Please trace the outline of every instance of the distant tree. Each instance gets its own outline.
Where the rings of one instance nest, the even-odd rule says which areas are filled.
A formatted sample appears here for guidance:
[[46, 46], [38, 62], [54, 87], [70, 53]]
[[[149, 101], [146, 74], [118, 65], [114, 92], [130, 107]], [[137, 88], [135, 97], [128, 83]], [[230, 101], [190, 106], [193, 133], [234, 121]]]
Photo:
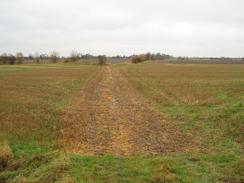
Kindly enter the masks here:
[[72, 51], [70, 55], [70, 59], [74, 62], [78, 61], [81, 57], [81, 53], [80, 55], [77, 51]]
[[8, 55], [5, 53], [3, 53], [0, 57], [0, 64], [7, 64], [8, 62]]
[[147, 53], [143, 56], [146, 57], [143, 59], [147, 60], [151, 60], [151, 56], [152, 58], [151, 53]]
[[15, 56], [10, 54], [8, 57], [8, 64], [14, 65], [16, 62], [16, 57]]
[[157, 54], [152, 54], [151, 56], [151, 60], [164, 60], [173, 58], [173, 56], [165, 54], [161, 53], [163, 54], [159, 53], [155, 53]]
[[41, 60], [48, 59], [50, 57], [46, 54], [40, 54], [40, 58]]
[[40, 63], [40, 59], [41, 59], [40, 55], [37, 51], [34, 55], [34, 60], [36, 64], [39, 64]]
[[34, 56], [31, 54], [29, 54], [28, 57], [29, 60], [33, 60]]
[[81, 59], [93, 59], [98, 58], [94, 56], [88, 53], [89, 54], [81, 55]]
[[96, 58], [98, 58], [98, 64], [101, 65], [105, 65], [107, 60], [106, 56], [104, 55], [100, 55]]
[[143, 61], [141, 59], [139, 56], [135, 55], [134, 57], [133, 55], [131, 59], [132, 63], [137, 64]]
[[16, 60], [17, 64], [22, 64], [24, 61], [24, 56], [21, 52], [17, 52], [19, 53], [16, 53]]
[[57, 62], [59, 58], [59, 53], [57, 51], [53, 51], [51, 52], [49, 57], [51, 62], [53, 63], [57, 63]]

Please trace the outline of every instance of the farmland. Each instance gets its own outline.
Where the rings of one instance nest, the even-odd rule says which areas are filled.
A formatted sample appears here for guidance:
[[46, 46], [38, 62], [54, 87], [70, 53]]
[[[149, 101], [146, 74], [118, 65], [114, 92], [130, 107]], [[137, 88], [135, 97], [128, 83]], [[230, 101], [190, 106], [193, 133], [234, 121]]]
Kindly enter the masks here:
[[244, 125], [244, 65], [230, 64], [167, 64], [146, 62], [142, 64], [121, 63], [104, 66], [73, 64], [57, 64], [0, 66], [0, 135], [2, 152], [0, 156], [9, 158], [5, 166], [0, 165], [0, 182], [166, 182], [243, 182], [244, 163], [243, 148], [244, 137], [243, 133]]

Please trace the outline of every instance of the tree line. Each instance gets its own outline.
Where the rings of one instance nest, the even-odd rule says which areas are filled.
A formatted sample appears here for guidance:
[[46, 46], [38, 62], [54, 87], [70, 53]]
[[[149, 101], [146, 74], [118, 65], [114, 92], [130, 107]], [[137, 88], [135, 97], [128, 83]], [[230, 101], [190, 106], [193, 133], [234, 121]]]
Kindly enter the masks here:
[[54, 51], [49, 54], [50, 55], [44, 54], [40, 54], [36, 53], [32, 55], [31, 53], [29, 56], [24, 56], [24, 54], [20, 52], [16, 53], [15, 55], [11, 54], [4, 53], [0, 55], [0, 64], [8, 64], [12, 65], [17, 64], [22, 64], [26, 61], [31, 61], [37, 63], [37, 64], [40, 63], [41, 60], [48, 60], [52, 63], [57, 63], [60, 58], [58, 52]]
[[46, 63], [56, 63], [61, 61], [66, 63], [71, 62], [77, 62], [81, 60], [97, 59], [99, 65], [103, 65], [106, 64], [107, 58], [111, 59], [130, 60], [134, 63], [136, 64], [148, 60], [159, 60], [173, 58], [172, 56], [164, 54], [159, 53], [153, 54], [150, 53], [142, 54], [127, 56], [122, 56], [118, 55], [116, 56], [108, 57], [105, 55], [98, 55], [98, 56], [90, 54], [81, 54], [80, 52], [76, 51], [72, 51], [68, 57], [63, 57], [56, 51], [52, 51], [51, 53], [47, 54], [42, 54], [36, 53], [27, 55], [26, 57], [23, 53], [19, 52], [14, 55], [15, 54], [8, 54], [6, 53], [0, 54], [0, 64], [9, 64], [11, 65], [16, 64], [31, 63], [35, 63], [37, 64], [45, 62]]

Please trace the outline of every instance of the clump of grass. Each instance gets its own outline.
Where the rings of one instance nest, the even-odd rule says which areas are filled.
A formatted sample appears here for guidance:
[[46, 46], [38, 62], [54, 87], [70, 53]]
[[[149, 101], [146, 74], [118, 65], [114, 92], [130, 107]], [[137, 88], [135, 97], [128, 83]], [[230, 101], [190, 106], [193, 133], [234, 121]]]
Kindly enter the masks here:
[[69, 164], [70, 166], [69, 160], [66, 156], [57, 152], [52, 152], [50, 153], [41, 155], [37, 155], [32, 157], [27, 157], [16, 160], [11, 160], [5, 168], [5, 169], [0, 172], [0, 182], [7, 182], [20, 183], [25, 182], [38, 183], [43, 182], [41, 183], [62, 182], [69, 183], [73, 182], [73, 181], [69, 175], [69, 168], [70, 170]]
[[176, 174], [175, 176], [171, 169], [167, 164], [161, 164], [152, 177], [151, 183], [173, 183], [177, 181], [177, 179]]
[[10, 160], [11, 159], [13, 158], [13, 154], [11, 149], [8, 143], [6, 142], [8, 141], [3, 141], [5, 142], [0, 143], [0, 171], [7, 167], [8, 163]]

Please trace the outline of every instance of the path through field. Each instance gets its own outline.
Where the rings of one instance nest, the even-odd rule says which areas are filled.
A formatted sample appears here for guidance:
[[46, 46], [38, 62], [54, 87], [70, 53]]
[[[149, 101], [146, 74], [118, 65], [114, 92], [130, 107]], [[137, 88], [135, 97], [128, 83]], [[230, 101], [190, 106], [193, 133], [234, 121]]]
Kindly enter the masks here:
[[109, 66], [99, 67], [97, 72], [88, 82], [85, 87], [75, 99], [72, 105], [66, 113], [64, 117], [64, 122], [59, 139], [59, 143], [66, 151], [80, 153], [84, 155], [90, 155], [111, 154], [115, 155], [160, 154], [178, 151], [184, 151], [189, 148], [190, 139], [181, 134], [174, 124], [163, 119], [157, 111], [155, 111], [148, 101], [134, 90], [129, 84], [125, 77], [116, 69]]

